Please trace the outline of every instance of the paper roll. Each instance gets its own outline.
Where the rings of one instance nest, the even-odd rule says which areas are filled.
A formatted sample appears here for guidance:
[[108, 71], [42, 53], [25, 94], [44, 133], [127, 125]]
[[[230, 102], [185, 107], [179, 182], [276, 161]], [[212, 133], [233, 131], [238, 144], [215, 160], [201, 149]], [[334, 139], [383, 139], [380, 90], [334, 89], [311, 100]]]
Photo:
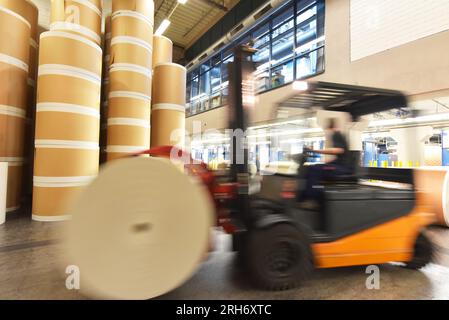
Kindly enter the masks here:
[[151, 105], [149, 100], [138, 99], [132, 98], [125, 96], [121, 96], [117, 95], [114, 97], [110, 98], [108, 106], [108, 113], [109, 117], [114, 118], [127, 118], [146, 119], [150, 124], [151, 114]]
[[147, 127], [140, 126], [120, 125], [108, 125], [108, 135], [107, 133], [108, 146], [135, 146], [139, 147], [142, 146], [144, 150], [149, 149], [150, 133], [149, 122]]
[[418, 191], [423, 192], [428, 202], [433, 204], [439, 225], [449, 226], [449, 170], [446, 168], [434, 168], [430, 167], [428, 168], [415, 169], [415, 184]]
[[[104, 166], [97, 179], [85, 189], [71, 209], [72, 219], [68, 224], [66, 232], [65, 263], [76, 265], [82, 270], [81, 285], [84, 294], [95, 297], [111, 299], [149, 299], [166, 293], [180, 286], [194, 274], [202, 262], [209, 243], [210, 229], [213, 219], [213, 207], [208, 193], [202, 185], [194, 182], [167, 160], [150, 158], [132, 158], [112, 162]], [[110, 282], [111, 277], [116, 280]], [[171, 200], [176, 196], [176, 201]]]
[[140, 93], [149, 97], [151, 96], [151, 71], [148, 69], [140, 67], [133, 65], [119, 64], [113, 64], [110, 68], [110, 79], [109, 88], [110, 92], [120, 91]]
[[0, 0], [0, 7], [5, 7], [24, 18], [30, 26], [31, 32], [31, 38], [37, 41], [38, 27], [38, 8], [34, 5], [32, 1], [28, 0]]
[[111, 63], [128, 63], [141, 66], [148, 69], [152, 69], [152, 47], [139, 39], [127, 37], [116, 37], [112, 39], [111, 45], [111, 55], [110, 59]]
[[55, 31], [64, 31], [81, 35], [93, 41], [99, 45], [101, 42], [101, 36], [102, 8], [97, 6], [94, 2], [75, 0], [53, 0], [51, 7], [51, 21], [50, 30]]
[[99, 81], [97, 82], [90, 81], [89, 79], [73, 77], [66, 75], [54, 74], [39, 75], [38, 85], [37, 100], [38, 103], [66, 103], [88, 107], [89, 107], [99, 110], [100, 102], [100, 94], [101, 86]]
[[8, 163], [6, 162], [0, 162], [0, 225], [4, 224], [5, 222], [6, 216], [7, 194], [8, 169]]
[[37, 74], [38, 58], [38, 49], [32, 46], [30, 46], [29, 61], [29, 74], [28, 78], [33, 80], [34, 82], [37, 78]]
[[178, 64], [170, 63], [163, 63], [155, 66], [153, 76], [153, 81], [154, 87], [152, 99], [153, 105], [163, 103], [168, 104], [181, 105], [185, 106], [186, 102], [186, 69]]
[[31, 24], [23, 17], [16, 13], [12, 10], [0, 4], [0, 61], [11, 60], [10, 64], [26, 65], [26, 70], [28, 70], [29, 58], [29, 40], [31, 36]]
[[[58, 140], [66, 140], [83, 141], [98, 142], [100, 125], [98, 111], [84, 114], [76, 113], [81, 111], [75, 108], [80, 108], [82, 112], [89, 111], [90, 108], [79, 107], [75, 106], [68, 106], [65, 112], [46, 111], [44, 103], [43, 105], [38, 105], [36, 121], [36, 139], [43, 140], [49, 140], [53, 139]], [[52, 105], [49, 110], [63, 110], [60, 105], [56, 105], [54, 109]]]
[[13, 107], [21, 109], [25, 111], [27, 109], [28, 77], [28, 73], [24, 70], [13, 65], [0, 61], [0, 105]]
[[50, 222], [55, 221], [61, 221], [69, 219], [70, 217], [67, 213], [71, 203], [79, 194], [83, 190], [84, 186], [74, 187], [62, 187], [58, 188], [50, 187], [39, 187], [33, 186], [33, 199], [32, 210], [33, 214], [32, 219], [36, 221]]
[[56, 148], [46, 147], [44, 148], [37, 146], [35, 153], [35, 162], [34, 177], [48, 177], [48, 179], [52, 179], [52, 177], [87, 177], [94, 176], [98, 173], [99, 153], [98, 148], [94, 149]]
[[152, 115], [151, 147], [168, 146], [176, 146], [181, 149], [184, 149], [185, 139], [185, 113], [180, 111], [172, 110], [152, 110]]
[[133, 11], [143, 15], [148, 18], [152, 25], [154, 25], [154, 0], [114, 0], [112, 4], [112, 12], [121, 11]]
[[2, 114], [2, 109], [0, 106], [0, 158], [22, 158], [24, 153], [24, 146], [25, 132], [26, 122], [24, 116], [25, 115], [19, 116], [12, 114]]
[[171, 63], [172, 61], [173, 47], [173, 42], [168, 38], [164, 36], [153, 35], [153, 65], [154, 67], [161, 63]]
[[21, 207], [22, 185], [23, 162], [8, 162], [8, 168], [7, 199], [7, 203], [6, 208], [7, 206], [6, 212], [12, 212], [17, 210]]
[[153, 45], [153, 26], [150, 21], [147, 17], [132, 11], [117, 11], [113, 13], [112, 20], [112, 38], [117, 37], [121, 37], [125, 36], [139, 39], [151, 46]]
[[64, 65], [83, 69], [101, 76], [102, 68], [102, 50], [97, 44], [81, 36], [71, 33], [60, 31], [49, 31], [41, 34], [40, 44], [41, 48], [39, 58], [39, 65], [53, 64]]

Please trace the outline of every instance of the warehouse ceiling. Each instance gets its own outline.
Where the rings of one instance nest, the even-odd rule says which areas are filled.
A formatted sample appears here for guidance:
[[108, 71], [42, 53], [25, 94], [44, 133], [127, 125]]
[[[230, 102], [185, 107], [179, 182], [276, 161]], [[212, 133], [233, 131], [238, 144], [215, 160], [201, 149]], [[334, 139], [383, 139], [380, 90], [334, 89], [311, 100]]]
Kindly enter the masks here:
[[[174, 44], [183, 48], [187, 48], [208, 30], [222, 17], [227, 13], [227, 11], [237, 4], [240, 0], [188, 0], [186, 4], [177, 7], [170, 19], [171, 25], [164, 34], [174, 42]], [[155, 31], [163, 19], [167, 17], [177, 4], [177, 0], [155, 0]]]

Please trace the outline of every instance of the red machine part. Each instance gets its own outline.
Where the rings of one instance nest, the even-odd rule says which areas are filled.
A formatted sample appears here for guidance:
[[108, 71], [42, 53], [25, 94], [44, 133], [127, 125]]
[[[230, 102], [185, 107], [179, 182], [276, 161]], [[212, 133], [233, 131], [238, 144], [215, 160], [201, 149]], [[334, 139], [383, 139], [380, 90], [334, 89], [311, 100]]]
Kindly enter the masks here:
[[193, 159], [189, 153], [172, 146], [161, 146], [135, 154], [134, 156], [145, 155], [170, 159], [173, 157], [183, 162], [186, 170], [188, 174], [198, 179], [206, 186], [215, 205], [216, 219], [216, 224], [224, 229], [229, 234], [233, 233], [235, 229], [230, 217], [229, 204], [235, 197], [237, 186], [235, 183], [227, 183], [219, 184], [214, 173], [210, 170], [204, 162]]

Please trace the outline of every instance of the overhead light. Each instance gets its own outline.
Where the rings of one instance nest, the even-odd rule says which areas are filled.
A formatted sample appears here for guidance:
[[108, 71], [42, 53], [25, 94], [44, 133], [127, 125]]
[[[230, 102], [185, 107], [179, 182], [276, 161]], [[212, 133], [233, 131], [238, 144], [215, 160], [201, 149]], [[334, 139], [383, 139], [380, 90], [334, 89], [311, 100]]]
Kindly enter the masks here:
[[295, 81], [292, 86], [294, 91], [307, 91], [309, 87], [307, 82], [305, 81]]
[[170, 20], [166, 19], [164, 19], [158, 28], [155, 33], [155, 35], [160, 36], [165, 32], [170, 25], [171, 24]]
[[179, 4], [183, 4], [183, 5], [187, 3], [188, 0], [177, 0]]

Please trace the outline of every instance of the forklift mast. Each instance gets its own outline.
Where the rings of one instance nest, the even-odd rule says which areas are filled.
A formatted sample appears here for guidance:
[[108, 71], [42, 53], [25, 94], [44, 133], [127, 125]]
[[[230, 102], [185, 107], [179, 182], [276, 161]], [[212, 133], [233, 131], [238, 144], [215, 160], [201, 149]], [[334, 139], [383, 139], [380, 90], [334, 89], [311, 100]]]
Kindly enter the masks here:
[[229, 128], [233, 133], [230, 138], [230, 154], [231, 158], [230, 171], [230, 177], [232, 182], [237, 184], [238, 190], [234, 207], [232, 211], [239, 215], [246, 225], [249, 221], [250, 210], [249, 201], [249, 166], [248, 147], [246, 137], [246, 132], [248, 125], [248, 108], [252, 107], [248, 102], [254, 100], [249, 97], [254, 95], [253, 76], [255, 69], [254, 63], [251, 61], [251, 57], [255, 50], [247, 46], [237, 46], [234, 50], [234, 61], [228, 65], [229, 81], [228, 105], [229, 115]]

